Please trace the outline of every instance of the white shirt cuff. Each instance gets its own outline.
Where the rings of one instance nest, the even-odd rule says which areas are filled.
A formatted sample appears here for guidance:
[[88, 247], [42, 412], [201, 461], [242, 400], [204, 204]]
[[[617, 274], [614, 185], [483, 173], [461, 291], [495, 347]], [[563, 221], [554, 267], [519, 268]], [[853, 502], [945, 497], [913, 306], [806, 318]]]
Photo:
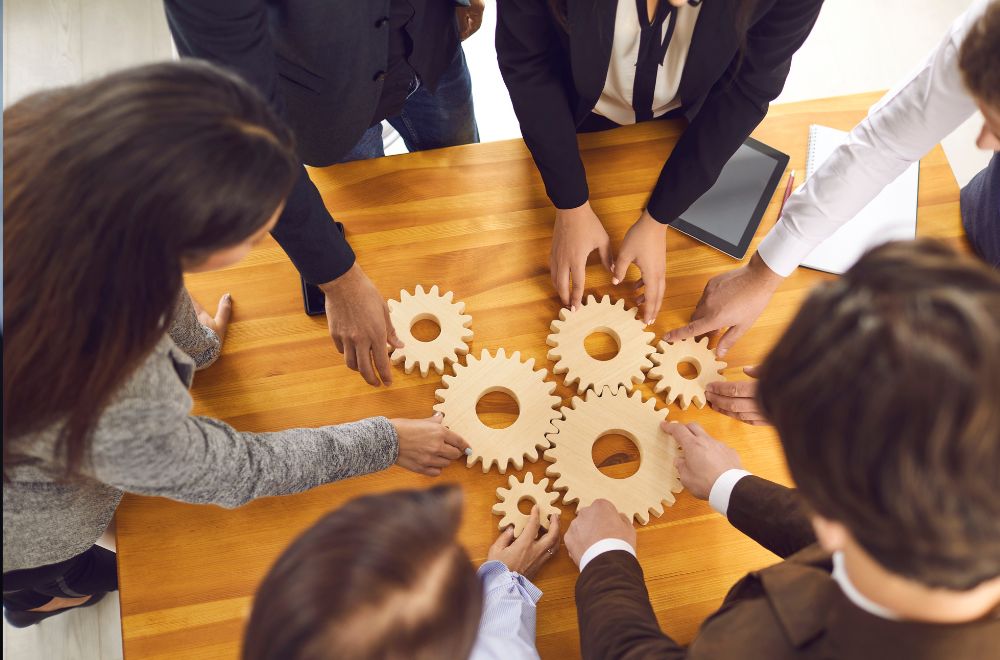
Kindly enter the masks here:
[[579, 570], [581, 573], [588, 564], [599, 555], [610, 551], [623, 550], [628, 552], [636, 557], [636, 551], [629, 543], [621, 539], [615, 538], [607, 538], [598, 541], [593, 544], [585, 551], [581, 557], [579, 565]]
[[712, 487], [709, 496], [709, 502], [712, 508], [726, 517], [731, 495], [734, 488], [738, 481], [747, 476], [752, 475], [747, 470], [733, 468], [726, 471], [719, 476]]
[[783, 277], [788, 277], [812, 251], [816, 246], [794, 235], [788, 228], [783, 220], [779, 220], [758, 246], [757, 252], [766, 265], [777, 274]]

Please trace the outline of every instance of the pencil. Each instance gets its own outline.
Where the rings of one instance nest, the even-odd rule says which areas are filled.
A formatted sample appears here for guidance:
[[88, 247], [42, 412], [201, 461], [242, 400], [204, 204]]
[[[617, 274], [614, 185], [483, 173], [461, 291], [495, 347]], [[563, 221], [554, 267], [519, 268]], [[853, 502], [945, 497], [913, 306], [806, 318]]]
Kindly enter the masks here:
[[783, 212], [786, 203], [792, 192], [795, 176], [795, 171], [793, 168], [790, 172], [779, 210], [778, 218], [780, 218]]

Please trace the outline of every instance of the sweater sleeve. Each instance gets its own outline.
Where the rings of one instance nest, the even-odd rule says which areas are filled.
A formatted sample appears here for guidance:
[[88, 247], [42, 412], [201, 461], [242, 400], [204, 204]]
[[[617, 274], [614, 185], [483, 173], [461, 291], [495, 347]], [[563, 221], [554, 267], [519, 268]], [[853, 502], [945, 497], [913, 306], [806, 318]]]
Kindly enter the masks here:
[[222, 342], [216, 333], [199, 321], [189, 293], [186, 289], [182, 289], [175, 306], [173, 318], [168, 332], [173, 342], [193, 360], [199, 370], [212, 365], [221, 354]]

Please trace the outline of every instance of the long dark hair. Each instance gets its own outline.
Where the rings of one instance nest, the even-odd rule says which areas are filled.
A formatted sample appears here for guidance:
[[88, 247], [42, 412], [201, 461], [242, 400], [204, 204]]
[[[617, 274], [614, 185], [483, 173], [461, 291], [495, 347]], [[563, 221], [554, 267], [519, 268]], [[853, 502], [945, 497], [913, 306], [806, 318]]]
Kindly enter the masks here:
[[464, 548], [455, 540], [461, 519], [462, 491], [452, 484], [423, 491], [399, 491], [356, 499], [319, 520], [284, 551], [260, 585], [244, 635], [243, 660], [360, 660], [377, 657], [386, 660], [437, 660], [441, 658], [467, 658], [475, 641], [482, 608], [482, 588]]
[[122, 71], [89, 83], [35, 94], [10, 107], [3, 114], [5, 323], [3, 385], [3, 472], [18, 461], [16, 438], [59, 422], [59, 452], [69, 474], [79, 467], [103, 408], [163, 336], [182, 285], [182, 260], [196, 262], [215, 250], [234, 245], [259, 231], [287, 195], [299, 170], [290, 133], [258, 94], [239, 79], [207, 64], [192, 61], [151, 65]]

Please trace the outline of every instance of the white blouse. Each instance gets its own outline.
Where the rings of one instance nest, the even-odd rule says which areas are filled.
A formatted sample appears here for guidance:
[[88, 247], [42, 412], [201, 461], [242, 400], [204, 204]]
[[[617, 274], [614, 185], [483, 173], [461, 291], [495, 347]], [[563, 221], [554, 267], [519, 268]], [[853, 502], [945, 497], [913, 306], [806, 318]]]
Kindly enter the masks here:
[[[618, 0], [612, 49], [605, 85], [593, 111], [620, 125], [634, 124], [636, 120], [632, 105], [633, 89], [636, 65], [640, 43], [641, 28], [635, 0]], [[677, 94], [696, 23], [701, 7], [701, 3], [697, 6], [684, 5], [677, 8], [676, 25], [659, 73], [654, 90], [652, 111], [654, 117], [659, 117], [678, 107], [681, 102]], [[664, 22], [661, 38], [666, 35], [669, 19]]]

